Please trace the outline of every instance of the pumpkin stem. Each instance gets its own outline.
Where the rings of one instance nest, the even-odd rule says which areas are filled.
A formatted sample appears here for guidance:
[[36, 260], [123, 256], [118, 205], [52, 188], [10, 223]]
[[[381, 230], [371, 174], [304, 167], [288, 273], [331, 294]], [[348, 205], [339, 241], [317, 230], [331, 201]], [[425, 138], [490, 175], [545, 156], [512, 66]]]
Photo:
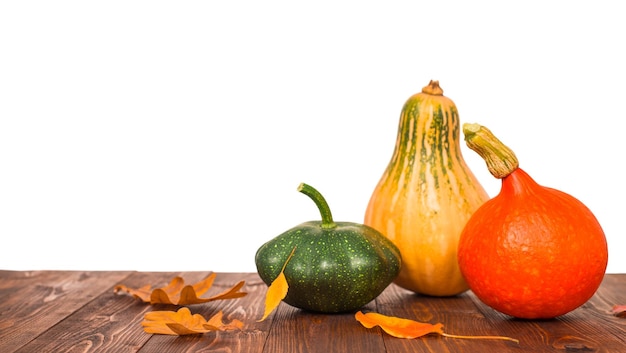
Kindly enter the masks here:
[[319, 193], [316, 189], [309, 185], [302, 182], [298, 187], [298, 191], [310, 197], [315, 203], [319, 210], [321, 215], [322, 221], [321, 227], [327, 229], [336, 227], [335, 223], [332, 216], [331, 211], [325, 199], [320, 192]]
[[431, 95], [443, 96], [443, 90], [439, 85], [439, 81], [435, 80], [431, 80], [427, 86], [423, 87], [422, 92], [423, 93]]
[[513, 151], [505, 145], [488, 129], [482, 125], [466, 123], [462, 125], [466, 143], [468, 147], [478, 153], [486, 162], [489, 172], [497, 178], [501, 179], [509, 175], [519, 167], [519, 162]]

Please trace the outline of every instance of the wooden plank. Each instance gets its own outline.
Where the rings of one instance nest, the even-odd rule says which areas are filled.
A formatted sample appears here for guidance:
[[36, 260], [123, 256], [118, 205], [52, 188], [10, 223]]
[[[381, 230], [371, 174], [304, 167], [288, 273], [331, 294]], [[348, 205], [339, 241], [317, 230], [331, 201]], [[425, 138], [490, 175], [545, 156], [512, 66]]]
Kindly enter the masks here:
[[[607, 275], [596, 295], [583, 306], [568, 314], [552, 320], [523, 320], [511, 318], [485, 306], [471, 291], [455, 297], [439, 298], [420, 296], [391, 284], [377, 299], [364, 307], [362, 311], [371, 311], [432, 323], [442, 322], [446, 333], [466, 335], [503, 335], [520, 339], [520, 344], [503, 341], [463, 340], [430, 335], [412, 340], [394, 338], [378, 329], [366, 329], [355, 320], [354, 313], [329, 315], [305, 312], [283, 303], [266, 321], [258, 322], [263, 312], [266, 286], [255, 273], [218, 273], [213, 287], [209, 293], [218, 293], [230, 287], [240, 280], [246, 280], [245, 290], [250, 294], [242, 298], [188, 306], [195, 313], [208, 317], [222, 309], [227, 320], [238, 319], [246, 325], [242, 331], [217, 332], [183, 337], [146, 334], [140, 324], [145, 313], [152, 310], [177, 310], [176, 306], [149, 306], [128, 295], [113, 294], [113, 286], [120, 283], [136, 288], [151, 283], [155, 288], [167, 284], [176, 273], [39, 271], [31, 272], [0, 271], [0, 353], [51, 352], [134, 352], [145, 353], [178, 352], [247, 352], [254, 353], [363, 351], [370, 352], [509, 352], [517, 351], [548, 352], [626, 352], [626, 319], [613, 316], [610, 311], [613, 304], [626, 304], [626, 275]], [[194, 283], [205, 277], [209, 272], [187, 272], [181, 274], [187, 283]]]
[[[283, 302], [273, 314], [271, 330], [266, 342], [263, 352], [270, 353], [291, 353], [308, 352], [313, 353], [344, 352], [385, 352], [385, 348], [380, 335], [372, 332], [367, 332], [356, 320], [353, 313], [331, 314], [323, 314], [304, 311], [291, 306]], [[373, 301], [363, 308], [372, 310], [374, 303]]]
[[[491, 320], [499, 321], [498, 330], [504, 335], [517, 333], [520, 337], [520, 349], [539, 353], [546, 352], [592, 352], [605, 353], [626, 351], [626, 346], [624, 342], [624, 324], [617, 318], [611, 315], [600, 297], [602, 292], [616, 293], [615, 282], [605, 281], [597, 294], [581, 307], [565, 315], [550, 320], [528, 320], [516, 319], [500, 313], [488, 307], [472, 295], [474, 301], [479, 311]], [[626, 277], [621, 276], [622, 282]]]
[[262, 317], [265, 294], [267, 287], [261, 280], [256, 273], [218, 273], [214, 285], [216, 294], [231, 287], [241, 280], [247, 281], [242, 290], [246, 291], [249, 295], [237, 299], [212, 302], [198, 305], [188, 306], [192, 312], [200, 314], [207, 318], [222, 310], [225, 320], [238, 319], [244, 323], [244, 328], [239, 331], [212, 332], [200, 335], [184, 336], [153, 335], [140, 351], [140, 353], [151, 353], [174, 352], [181, 353], [202, 352], [259, 353], [263, 351], [264, 344], [271, 326], [271, 319], [263, 322], [256, 322]]
[[143, 318], [144, 313], [151, 310], [150, 306], [129, 295], [115, 294], [113, 290], [114, 286], [121, 283], [131, 287], [140, 287], [146, 284], [155, 283], [158, 287], [168, 282], [176, 273], [139, 273], [135, 272], [121, 276], [111, 276], [102, 279], [102, 289], [97, 297], [75, 312], [69, 313], [65, 319], [52, 326], [45, 332], [15, 352], [18, 353], [36, 352], [40, 353], [57, 352], [137, 352], [145, 342], [149, 340], [151, 335], [144, 333], [140, 323]]
[[[483, 336], [502, 335], [499, 331], [499, 323], [495, 323], [487, 319], [477, 311], [468, 293], [450, 297], [433, 297], [419, 295], [392, 284], [377, 300], [376, 310], [381, 314], [405, 318], [431, 324], [443, 323], [443, 331], [450, 334], [476, 336]], [[387, 352], [504, 352], [512, 348], [517, 348], [517, 344], [509, 341], [448, 338], [433, 334], [414, 339], [401, 339], [382, 333]], [[517, 339], [518, 334], [508, 336]]]
[[109, 288], [111, 282], [120, 280], [127, 276], [129, 272], [93, 272], [71, 271], [43, 271], [23, 272], [1, 271], [0, 304], [0, 353], [11, 353], [35, 339], [51, 327], [62, 321], [66, 317], [79, 309]]
[[29, 308], [24, 308], [29, 301], [33, 307], [36, 301], [36, 297], [35, 292], [40, 291], [42, 292], [38, 297], [47, 297], [43, 292], [49, 292], [45, 287], [51, 285], [65, 278], [70, 274], [62, 272], [51, 272], [31, 271], [27, 272], [9, 271], [0, 271], [0, 351], [5, 350], [12, 350], [36, 336], [45, 329], [46, 322], [39, 321], [35, 323], [45, 327], [38, 330], [31, 325], [24, 328], [27, 319], [24, 315], [28, 315]]
[[[612, 335], [615, 338], [613, 346], [620, 348], [612, 351], [626, 351], [626, 319], [617, 317], [612, 314], [611, 310], [615, 304], [626, 304], [626, 275], [607, 275], [604, 280], [601, 286], [593, 297], [583, 307], [587, 312], [585, 316], [582, 320], [588, 320], [590, 316], [597, 322], [592, 329], [592, 334], [599, 334], [599, 332]], [[611, 345], [602, 341], [599, 341], [601, 345], [610, 351]], [[602, 340], [603, 338], [598, 337], [596, 340]], [[614, 340], [606, 340], [612, 342]]]
[[[626, 304], [626, 274], [614, 275], [606, 275], [601, 286], [593, 297], [591, 302], [601, 311], [610, 311], [614, 305], [618, 304], [619, 305]], [[621, 321], [626, 322], [626, 319]]]

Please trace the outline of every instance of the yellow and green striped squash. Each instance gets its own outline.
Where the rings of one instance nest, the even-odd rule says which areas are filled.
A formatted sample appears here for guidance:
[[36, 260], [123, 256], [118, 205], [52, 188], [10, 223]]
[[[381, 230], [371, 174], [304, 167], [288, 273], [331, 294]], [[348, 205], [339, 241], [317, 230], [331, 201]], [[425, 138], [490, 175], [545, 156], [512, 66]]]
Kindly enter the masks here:
[[373, 192], [366, 210], [364, 223], [376, 229], [387, 237], [399, 248], [403, 261], [400, 273], [395, 282], [399, 286], [417, 293], [434, 296], [452, 296], [466, 291], [468, 287], [460, 272], [457, 259], [457, 249], [460, 234], [465, 224], [476, 209], [490, 198], [463, 159], [460, 147], [460, 128], [459, 115], [454, 102], [445, 96], [437, 81], [431, 81], [421, 92], [409, 97], [401, 112], [396, 143], [392, 158]]

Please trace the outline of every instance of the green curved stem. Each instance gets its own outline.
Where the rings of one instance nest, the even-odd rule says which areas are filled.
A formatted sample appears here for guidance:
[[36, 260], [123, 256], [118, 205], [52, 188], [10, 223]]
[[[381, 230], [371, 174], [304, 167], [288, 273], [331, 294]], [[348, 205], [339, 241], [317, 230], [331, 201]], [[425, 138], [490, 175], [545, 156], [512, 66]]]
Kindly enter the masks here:
[[324, 197], [316, 189], [309, 185], [302, 182], [298, 187], [298, 191], [310, 197], [315, 203], [320, 212], [322, 220], [321, 228], [332, 228], [337, 227], [335, 223], [332, 216], [331, 211]]

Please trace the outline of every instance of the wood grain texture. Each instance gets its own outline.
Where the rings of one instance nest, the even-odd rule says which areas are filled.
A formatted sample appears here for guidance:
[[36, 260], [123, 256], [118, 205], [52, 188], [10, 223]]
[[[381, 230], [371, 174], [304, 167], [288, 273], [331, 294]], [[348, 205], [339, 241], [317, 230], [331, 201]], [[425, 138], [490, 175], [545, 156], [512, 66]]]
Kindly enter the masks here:
[[120, 272], [8, 272], [3, 271], [0, 275], [2, 286], [0, 290], [0, 348], [0, 352], [12, 352], [28, 343], [49, 329], [60, 323], [103, 293], [112, 283], [126, 277], [128, 273]]
[[165, 286], [175, 275], [181, 275], [189, 285], [202, 279], [211, 272], [123, 272], [40, 271], [32, 272], [0, 271], [0, 353], [63, 352], [128, 352], [151, 353], [173, 352], [274, 353], [289, 352], [495, 352], [606, 352], [613, 353], [626, 352], [626, 319], [613, 316], [610, 311], [614, 304], [626, 304], [626, 274], [607, 275], [597, 294], [583, 306], [564, 316], [551, 320], [518, 320], [499, 313], [481, 303], [471, 291], [452, 297], [440, 298], [417, 295], [394, 285], [389, 286], [380, 296], [361, 309], [431, 323], [442, 323], [446, 333], [464, 335], [496, 335], [513, 337], [520, 340], [519, 344], [507, 341], [455, 339], [432, 335], [410, 340], [391, 337], [378, 328], [366, 329], [355, 320], [354, 313], [336, 314], [321, 314], [302, 311], [283, 303], [265, 321], [257, 322], [262, 317], [266, 286], [255, 273], [218, 273], [214, 285], [206, 295], [218, 294], [241, 280], [247, 281], [243, 289], [249, 294], [242, 298], [188, 306], [192, 312], [208, 317], [222, 309], [226, 320], [239, 319], [246, 325], [239, 331], [212, 332], [200, 335], [184, 336], [153, 335], [145, 333], [140, 323], [147, 312], [155, 310], [178, 310], [178, 306], [148, 305], [127, 294], [114, 294], [113, 287], [119, 283], [135, 288], [150, 284], [154, 287]]

